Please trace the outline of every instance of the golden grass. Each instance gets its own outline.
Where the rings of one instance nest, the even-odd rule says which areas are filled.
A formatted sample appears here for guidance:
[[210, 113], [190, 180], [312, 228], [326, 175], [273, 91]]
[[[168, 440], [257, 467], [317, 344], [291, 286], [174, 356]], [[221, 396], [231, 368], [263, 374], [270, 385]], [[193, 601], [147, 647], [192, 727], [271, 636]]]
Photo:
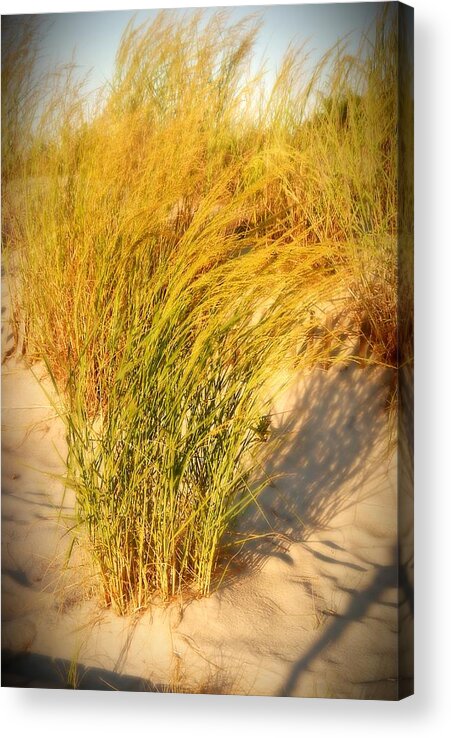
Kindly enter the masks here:
[[[352, 317], [355, 334], [368, 342], [372, 359], [396, 366], [398, 353], [397, 290], [398, 205], [397, 200], [397, 25], [388, 11], [380, 19], [371, 50], [366, 42], [355, 58], [338, 44], [306, 80], [301, 54], [288, 53], [271, 95], [258, 96], [263, 76], [250, 79], [248, 71], [259, 23], [253, 16], [233, 26], [222, 11], [205, 24], [199, 12], [188, 22], [163, 11], [151, 25], [128, 26], [118, 50], [115, 75], [94, 109], [70, 69], [51, 73], [38, 83], [33, 75], [38, 35], [26, 23], [2, 56], [3, 229], [5, 246], [19, 261], [20, 286], [16, 298], [16, 316], [25, 316], [27, 360], [44, 359], [64, 402], [69, 444], [68, 482], [76, 488], [80, 523], [87, 528], [105, 599], [121, 612], [144, 607], [155, 590], [165, 599], [187, 587], [203, 595], [210, 592], [222, 539], [244, 507], [254, 501], [266, 479], [259, 472], [271, 403], [270, 380], [279, 369], [306, 367], [342, 354], [343, 335], [337, 329], [325, 341], [311, 340], [325, 320], [314, 318], [316, 308], [340, 296], [342, 310]], [[332, 70], [325, 84], [323, 70]]]

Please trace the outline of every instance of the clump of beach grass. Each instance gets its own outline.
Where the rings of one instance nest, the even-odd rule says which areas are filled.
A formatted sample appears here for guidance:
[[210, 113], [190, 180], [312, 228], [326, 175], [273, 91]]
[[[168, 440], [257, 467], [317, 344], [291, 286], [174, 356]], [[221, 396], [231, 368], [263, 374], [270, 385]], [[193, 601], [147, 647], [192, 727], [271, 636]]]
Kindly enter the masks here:
[[[30, 362], [43, 359], [62, 399], [69, 445], [68, 483], [76, 489], [79, 523], [86, 530], [105, 601], [122, 613], [145, 606], [156, 592], [165, 600], [185, 590], [206, 596], [214, 584], [222, 541], [246, 506], [255, 502], [267, 480], [263, 466], [264, 452], [271, 447], [270, 418], [274, 376], [279, 371], [314, 366], [332, 356], [338, 362], [344, 350], [338, 331], [328, 342], [313, 341], [315, 309], [339, 297], [342, 308], [354, 317], [356, 335], [369, 338], [373, 360], [395, 365], [397, 356], [396, 289], [396, 26], [388, 13], [381, 17], [371, 49], [366, 41], [358, 55], [351, 58], [339, 44], [307, 78], [301, 54], [288, 53], [271, 94], [264, 93], [262, 73], [252, 77], [249, 70], [259, 23], [253, 16], [233, 25], [222, 11], [208, 20], [196, 12], [188, 20], [162, 12], [151, 25], [128, 26], [118, 51], [114, 78], [94, 102], [70, 69], [52, 74], [53, 91], [35, 100], [30, 28], [24, 27], [26, 43], [4, 51], [4, 76], [19, 55], [25, 62], [8, 84], [3, 119], [5, 142], [20, 134], [28, 144], [18, 158], [5, 162], [3, 188], [6, 243], [20, 264], [15, 314], [25, 317], [26, 356]], [[10, 90], [20, 89], [28, 115], [15, 110]]]

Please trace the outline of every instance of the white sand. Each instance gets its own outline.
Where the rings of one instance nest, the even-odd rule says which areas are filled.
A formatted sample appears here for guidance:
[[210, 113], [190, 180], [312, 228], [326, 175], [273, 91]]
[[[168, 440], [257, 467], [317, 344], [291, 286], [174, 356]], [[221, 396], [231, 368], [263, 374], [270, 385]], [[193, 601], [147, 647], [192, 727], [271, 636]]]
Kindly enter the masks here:
[[[63, 503], [65, 442], [63, 428], [33, 372], [12, 356], [3, 365], [2, 471], [2, 649], [7, 652], [3, 667], [9, 683], [21, 686], [56, 686], [70, 665], [76, 665], [79, 687], [102, 686], [102, 681], [120, 689], [156, 688], [249, 694], [386, 699], [397, 699], [397, 645], [398, 595], [396, 584], [397, 495], [396, 454], [387, 461], [387, 420], [384, 408], [390, 376], [382, 370], [356, 367], [313, 374], [293, 381], [276, 408], [282, 447], [272, 468], [285, 474], [260, 497], [261, 510], [250, 511], [242, 525], [257, 532], [268, 531], [268, 523], [276, 535], [248, 548], [247, 565], [232, 575], [210, 598], [153, 608], [136, 618], [121, 618], [100, 607], [81, 585], [83, 567], [60, 579], [70, 537], [66, 532], [75, 502], [67, 492]], [[3, 324], [2, 349], [9, 351], [7, 323]]]

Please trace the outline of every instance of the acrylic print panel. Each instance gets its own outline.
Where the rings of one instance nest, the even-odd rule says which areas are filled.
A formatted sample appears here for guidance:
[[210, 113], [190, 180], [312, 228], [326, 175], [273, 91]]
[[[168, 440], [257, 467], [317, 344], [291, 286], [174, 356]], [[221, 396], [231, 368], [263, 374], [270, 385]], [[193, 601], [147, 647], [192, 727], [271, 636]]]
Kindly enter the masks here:
[[412, 693], [413, 561], [413, 156], [413, 10], [395, 2], [164, 11], [126, 11], [2, 17], [3, 448], [2, 455], [2, 684], [6, 686], [395, 700]]

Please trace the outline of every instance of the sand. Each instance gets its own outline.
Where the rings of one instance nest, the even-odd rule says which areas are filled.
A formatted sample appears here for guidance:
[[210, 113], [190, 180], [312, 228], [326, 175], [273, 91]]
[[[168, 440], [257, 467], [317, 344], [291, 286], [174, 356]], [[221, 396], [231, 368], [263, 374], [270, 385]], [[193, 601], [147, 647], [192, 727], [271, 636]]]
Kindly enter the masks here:
[[[89, 588], [88, 569], [76, 549], [68, 572], [64, 568], [71, 537], [68, 532], [74, 517], [74, 498], [64, 487], [65, 430], [51, 403], [52, 389], [41, 366], [28, 368], [14, 353], [8, 322], [8, 296], [4, 290], [2, 406], [2, 685], [63, 687], [70, 684], [79, 688], [149, 690], [396, 700], [399, 687], [398, 660], [397, 453], [388, 454], [389, 430], [386, 402], [392, 378], [389, 370], [352, 365], [293, 377], [274, 410], [281, 449], [272, 461], [272, 470], [282, 475], [262, 493], [259, 509], [249, 510], [242, 522], [243, 531], [272, 532], [271, 536], [247, 546], [245, 559], [209, 598], [153, 606], [135, 617], [120, 617], [101, 607]], [[401, 589], [402, 606], [409, 608], [408, 595]]]

